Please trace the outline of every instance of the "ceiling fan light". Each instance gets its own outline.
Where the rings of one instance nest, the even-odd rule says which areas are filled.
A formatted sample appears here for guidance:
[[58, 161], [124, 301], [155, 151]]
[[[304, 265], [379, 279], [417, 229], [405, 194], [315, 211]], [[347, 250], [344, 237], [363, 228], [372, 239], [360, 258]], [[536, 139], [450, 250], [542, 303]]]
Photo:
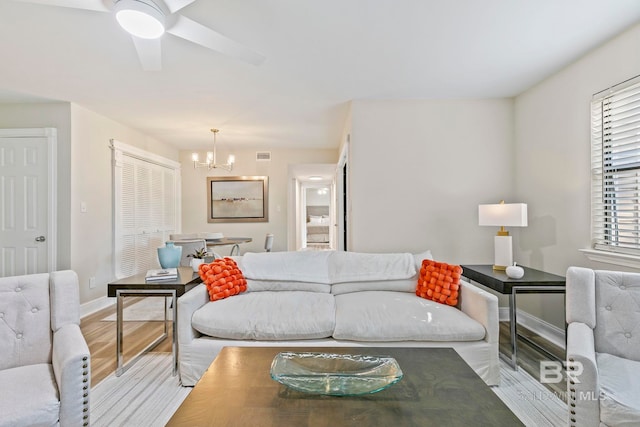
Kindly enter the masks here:
[[165, 31], [165, 17], [163, 12], [151, 1], [139, 0], [120, 0], [114, 6], [116, 19], [122, 28], [132, 35], [140, 38], [149, 39], [153, 39], [161, 37]]

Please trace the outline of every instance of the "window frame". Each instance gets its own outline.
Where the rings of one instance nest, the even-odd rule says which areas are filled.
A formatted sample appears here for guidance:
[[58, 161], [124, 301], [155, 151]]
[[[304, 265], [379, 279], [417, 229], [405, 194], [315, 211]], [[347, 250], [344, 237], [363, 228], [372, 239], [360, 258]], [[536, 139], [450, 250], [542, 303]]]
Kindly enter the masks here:
[[594, 95], [591, 104], [591, 248], [583, 251], [591, 260], [612, 263], [634, 267], [640, 267], [640, 75]]

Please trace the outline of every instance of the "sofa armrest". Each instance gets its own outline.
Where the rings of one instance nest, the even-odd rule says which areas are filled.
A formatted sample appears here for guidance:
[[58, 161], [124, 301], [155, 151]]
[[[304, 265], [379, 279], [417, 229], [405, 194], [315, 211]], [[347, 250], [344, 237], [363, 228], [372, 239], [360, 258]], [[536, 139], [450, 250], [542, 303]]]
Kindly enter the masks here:
[[191, 322], [192, 316], [196, 310], [210, 301], [206, 285], [200, 284], [183, 295], [178, 298], [178, 329], [177, 333], [179, 346], [186, 345], [196, 338], [202, 335], [191, 327]]
[[590, 426], [600, 426], [600, 413], [598, 372], [595, 351], [593, 330], [584, 323], [573, 322], [568, 325], [567, 334], [567, 384], [569, 396], [569, 425]]
[[496, 355], [497, 354], [499, 342], [499, 317], [498, 298], [494, 295], [475, 286], [468, 282], [460, 280], [460, 284], [459, 309], [466, 314], [483, 325], [486, 332], [485, 341], [495, 346]]
[[59, 421], [61, 426], [84, 426], [89, 425], [89, 412], [90, 374], [91, 370], [89, 349], [78, 325], [67, 323], [59, 328], [53, 335], [52, 365], [60, 397], [60, 406]]

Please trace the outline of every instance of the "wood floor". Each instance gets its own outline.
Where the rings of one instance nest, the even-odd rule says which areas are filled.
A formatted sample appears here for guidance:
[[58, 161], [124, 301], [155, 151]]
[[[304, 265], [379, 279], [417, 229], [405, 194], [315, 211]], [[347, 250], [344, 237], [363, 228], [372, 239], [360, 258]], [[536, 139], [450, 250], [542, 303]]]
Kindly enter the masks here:
[[[103, 318], [115, 313], [115, 305], [86, 317], [81, 322], [81, 328], [91, 353], [91, 382], [94, 386], [116, 369], [116, 321], [102, 321]], [[163, 332], [163, 322], [146, 322], [126, 321], [124, 325], [124, 350], [125, 362], [129, 360]], [[519, 341], [519, 366], [539, 381], [539, 361], [544, 360], [552, 360], [546, 355], [523, 341]], [[564, 350], [537, 336], [524, 328], [519, 326], [518, 330], [559, 357], [564, 358]], [[509, 353], [509, 332], [508, 323], [500, 322], [500, 343], [501, 351]], [[169, 330], [169, 337], [151, 351], [171, 353], [171, 330]], [[552, 392], [565, 392], [565, 383], [558, 384], [545, 384]], [[125, 306], [137, 302], [139, 298], [125, 298]]]
[[[116, 370], [116, 321], [102, 321], [103, 318], [115, 313], [115, 305], [81, 319], [81, 329], [89, 348], [91, 355], [91, 383], [93, 387]], [[163, 332], [163, 322], [154, 321], [146, 322], [127, 321], [123, 323], [124, 336], [123, 351], [125, 363], [139, 352]], [[151, 352], [164, 352], [171, 353], [171, 328], [169, 328], [169, 336], [155, 348]], [[127, 297], [125, 301], [125, 307], [138, 301], [141, 298]]]
[[[557, 361], [541, 351], [530, 345], [525, 341], [518, 339], [518, 366], [530, 375], [536, 380], [540, 381], [540, 361]], [[527, 329], [519, 325], [518, 328], [518, 333], [525, 336], [554, 355], [562, 360], [565, 360], [565, 353], [564, 349], [557, 346]], [[505, 354], [510, 355], [510, 343], [509, 322], [500, 322], [500, 351]], [[565, 396], [566, 388], [566, 381], [558, 383], [544, 383], [545, 387], [559, 396]]]

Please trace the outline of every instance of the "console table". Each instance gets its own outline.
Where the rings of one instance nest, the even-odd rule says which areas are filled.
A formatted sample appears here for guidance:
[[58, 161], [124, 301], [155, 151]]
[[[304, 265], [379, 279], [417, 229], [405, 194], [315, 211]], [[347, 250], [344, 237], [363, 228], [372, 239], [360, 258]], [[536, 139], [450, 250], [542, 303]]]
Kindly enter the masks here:
[[164, 332], [126, 364], [123, 363], [123, 298], [128, 296], [157, 297], [170, 297], [172, 301], [172, 312], [173, 316], [172, 335], [173, 375], [177, 374], [178, 353], [177, 330], [177, 298], [202, 282], [200, 278], [191, 267], [178, 267], [178, 278], [174, 280], [148, 282], [145, 280], [146, 272], [115, 281], [108, 284], [108, 297], [116, 297], [116, 310], [117, 340], [116, 344], [117, 362], [116, 376], [120, 376], [124, 372], [144, 354], [156, 346], [167, 337], [169, 320], [168, 321], [166, 304], [164, 304]]
[[531, 268], [521, 266], [524, 270], [524, 276], [520, 279], [510, 279], [504, 271], [494, 270], [492, 265], [461, 265], [463, 271], [462, 275], [467, 278], [502, 294], [507, 294], [509, 298], [509, 310], [511, 355], [507, 358], [501, 352], [500, 356], [515, 370], [517, 370], [517, 354], [518, 350], [517, 339], [519, 337], [557, 361], [558, 357], [525, 336], [519, 335], [517, 331], [516, 304], [516, 297], [518, 293], [565, 293], [565, 277], [560, 276]]

